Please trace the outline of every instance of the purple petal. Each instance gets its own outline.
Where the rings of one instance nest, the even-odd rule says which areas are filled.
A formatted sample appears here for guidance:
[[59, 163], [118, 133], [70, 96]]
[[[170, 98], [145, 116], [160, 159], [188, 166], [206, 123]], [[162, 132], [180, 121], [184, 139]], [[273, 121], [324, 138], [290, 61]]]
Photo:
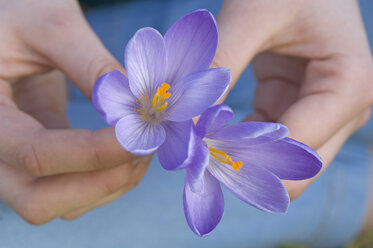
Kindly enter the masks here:
[[244, 152], [242, 152], [243, 162], [248, 164], [247, 168], [242, 167], [242, 170], [250, 170], [250, 164], [254, 164], [267, 169], [282, 179], [289, 180], [301, 180], [313, 177], [322, 169], [322, 161], [318, 154], [311, 148], [301, 143], [289, 138], [285, 138], [274, 142], [265, 143], [248, 149]]
[[156, 30], [152, 28], [143, 28], [136, 32], [132, 39], [128, 43], [125, 52], [125, 67], [128, 73], [129, 85], [132, 92], [138, 99], [141, 96], [153, 96], [160, 85], [164, 83], [167, 63], [166, 53], [164, 41], [162, 35]]
[[135, 103], [135, 98], [129, 88], [128, 84], [128, 80], [119, 70], [115, 70], [105, 74], [98, 79], [95, 84], [92, 93], [92, 102], [94, 107], [100, 115], [109, 125], [113, 126], [123, 117], [129, 114], [132, 114]]
[[234, 143], [236, 147], [237, 146], [246, 146], [255, 145], [281, 139], [287, 136], [289, 132], [286, 126], [278, 123], [264, 122], [242, 122], [236, 124], [225, 127], [214, 132], [208, 135], [207, 138], [221, 141], [229, 145]]
[[213, 132], [225, 126], [234, 116], [232, 109], [228, 106], [224, 104], [219, 104], [208, 109], [203, 113], [201, 115], [196, 126], [196, 130], [199, 136], [204, 137], [205, 137], [207, 133]]
[[222, 192], [219, 183], [207, 170], [201, 179], [202, 191], [197, 193], [192, 191], [190, 186], [188, 174], [187, 173], [183, 197], [184, 211], [189, 226], [198, 236], [206, 236], [213, 231], [220, 221], [223, 215], [224, 209], [224, 201]]
[[180, 19], [169, 29], [164, 38], [169, 62], [168, 67], [168, 71], [167, 82], [171, 84], [185, 76], [194, 72], [207, 69], [211, 63], [214, 57], [217, 45], [218, 36], [216, 24], [215, 20], [211, 13], [206, 10], [197, 10], [186, 15]]
[[195, 149], [195, 142], [194, 125], [192, 119], [184, 122], [173, 122], [169, 121], [165, 122], [163, 126], [166, 132], [166, 137], [164, 143], [159, 147], [158, 154], [159, 159], [162, 166], [167, 170], [175, 170], [184, 168], [189, 165], [191, 160], [194, 155]]
[[225, 152], [235, 161], [242, 161], [245, 165], [240, 169], [249, 173], [251, 169], [251, 165], [259, 166], [270, 171], [281, 179], [290, 180], [301, 180], [313, 177], [319, 172], [322, 166], [322, 162], [321, 159], [315, 151], [303, 144], [289, 138], [285, 138], [276, 141], [259, 143], [257, 145], [253, 145], [250, 143], [246, 144], [245, 141], [240, 142], [240, 140], [234, 141], [228, 140], [224, 141], [220, 140], [213, 140], [207, 139], [208, 145]]
[[201, 192], [203, 188], [202, 182], [201, 178], [202, 178], [209, 163], [209, 150], [206, 143], [202, 140], [197, 140], [195, 147], [195, 153], [192, 160], [191, 159], [190, 164], [188, 167], [189, 182], [191, 189], [195, 192]]
[[218, 100], [227, 90], [231, 76], [228, 68], [214, 68], [194, 73], [187, 76], [178, 81], [174, 88], [171, 91], [171, 96], [170, 105], [167, 110], [167, 119], [174, 121], [184, 121], [199, 115]]
[[210, 158], [211, 165], [208, 166], [208, 171], [217, 179], [222, 183], [234, 194], [240, 199], [250, 205], [264, 211], [274, 213], [286, 213], [290, 200], [287, 192], [280, 179], [265, 169], [258, 166], [242, 164], [248, 167], [247, 170], [234, 171], [229, 165], [223, 164], [214, 158]]
[[115, 127], [116, 136], [121, 146], [126, 150], [132, 153], [139, 155], [145, 155], [149, 154], [153, 152], [164, 142], [166, 134], [164, 129], [161, 125], [153, 124], [148, 122], [144, 122], [139, 115], [133, 114], [124, 117], [118, 121]]

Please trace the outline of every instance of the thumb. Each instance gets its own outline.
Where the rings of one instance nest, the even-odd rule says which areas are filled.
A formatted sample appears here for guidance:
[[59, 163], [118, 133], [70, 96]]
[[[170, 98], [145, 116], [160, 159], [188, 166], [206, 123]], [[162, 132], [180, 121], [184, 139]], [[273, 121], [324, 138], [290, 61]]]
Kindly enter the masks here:
[[53, 14], [48, 14], [43, 21], [46, 24], [33, 31], [32, 35], [26, 40], [31, 46], [51, 63], [60, 70], [82, 91], [84, 95], [90, 98], [92, 88], [96, 80], [103, 74], [116, 69], [125, 71], [116, 60], [107, 50], [93, 31], [86, 20], [77, 3], [73, 9], [65, 9], [51, 10]]
[[220, 12], [217, 20], [219, 35], [218, 48], [212, 66], [217, 67], [223, 66], [231, 68], [232, 76], [232, 87], [248, 64], [255, 55], [260, 52], [267, 49], [272, 46], [271, 41], [277, 33], [286, 27], [294, 18], [298, 8], [295, 1], [289, 0], [284, 1], [268, 0], [251, 0], [247, 1], [234, 0], [230, 1], [225, 1]]

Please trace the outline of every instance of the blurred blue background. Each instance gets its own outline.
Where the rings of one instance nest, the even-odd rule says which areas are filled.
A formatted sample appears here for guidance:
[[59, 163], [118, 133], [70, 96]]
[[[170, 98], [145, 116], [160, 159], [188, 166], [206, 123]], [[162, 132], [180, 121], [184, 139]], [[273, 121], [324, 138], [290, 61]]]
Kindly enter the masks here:
[[[147, 174], [138, 187], [116, 201], [92, 212], [73, 222], [57, 220], [40, 227], [32, 226], [26, 223], [4, 204], [0, 204], [0, 247], [36, 247], [40, 248], [61, 247], [232, 247], [272, 247], [276, 244], [287, 243], [301, 243], [317, 247], [330, 247], [348, 242], [356, 235], [362, 222], [368, 201], [368, 194], [370, 166], [369, 153], [366, 143], [373, 141], [373, 123], [371, 122], [351, 138], [343, 148], [333, 164], [299, 199], [292, 203], [288, 214], [284, 216], [276, 216], [261, 212], [246, 205], [225, 190], [226, 210], [222, 221], [212, 235], [206, 238], [199, 238], [187, 227], [182, 206], [182, 195], [184, 180], [184, 171], [170, 172], [163, 170], [155, 159], [150, 166]], [[115, 5], [89, 9], [86, 13], [89, 22], [108, 48], [121, 63], [123, 59], [123, 51], [126, 43], [136, 30], [145, 26], [152, 26], [164, 33], [173, 22], [186, 13], [199, 8], [207, 8], [217, 16], [220, 6], [220, 1], [187, 1], [165, 0], [163, 1], [132, 1]], [[89, 103], [76, 88], [72, 88], [68, 112], [73, 128], [99, 129], [106, 126]], [[251, 102], [255, 81], [249, 67], [229, 96], [227, 102], [236, 112], [236, 122], [252, 111], [247, 106]], [[360, 0], [361, 8], [371, 46], [373, 39], [373, 0]]]

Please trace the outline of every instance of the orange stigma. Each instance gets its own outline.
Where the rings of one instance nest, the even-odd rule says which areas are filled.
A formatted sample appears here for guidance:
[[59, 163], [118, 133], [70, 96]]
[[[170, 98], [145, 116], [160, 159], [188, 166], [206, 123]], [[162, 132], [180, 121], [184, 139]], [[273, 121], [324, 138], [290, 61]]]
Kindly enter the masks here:
[[221, 162], [225, 164], [227, 164], [231, 166], [234, 170], [239, 171], [241, 168], [243, 164], [242, 161], [232, 161], [231, 157], [224, 152], [214, 148], [213, 147], [209, 147], [210, 155], [212, 156]]

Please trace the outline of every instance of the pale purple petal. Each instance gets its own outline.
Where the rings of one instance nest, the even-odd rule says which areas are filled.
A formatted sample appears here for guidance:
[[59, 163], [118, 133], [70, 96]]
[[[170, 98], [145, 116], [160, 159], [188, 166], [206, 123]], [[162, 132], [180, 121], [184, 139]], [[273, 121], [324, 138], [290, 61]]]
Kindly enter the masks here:
[[233, 170], [230, 166], [222, 163], [214, 158], [210, 158], [212, 165], [208, 167], [208, 171], [223, 184], [234, 194], [240, 199], [250, 205], [264, 211], [274, 213], [286, 213], [290, 202], [288, 194], [280, 179], [267, 170], [258, 166], [243, 164], [243, 167], [248, 166], [247, 170], [242, 169], [238, 171]]
[[188, 171], [189, 178], [189, 182], [191, 189], [195, 192], [199, 192], [203, 189], [203, 185], [200, 183], [202, 182], [201, 178], [202, 178], [209, 163], [209, 150], [205, 141], [198, 139], [197, 140], [195, 147], [195, 153], [187, 169]]
[[138, 99], [141, 96], [153, 96], [158, 88], [165, 80], [167, 61], [164, 41], [162, 35], [156, 30], [152, 28], [143, 28], [136, 32], [132, 39], [128, 43], [125, 52], [125, 67], [128, 73], [129, 85], [132, 92]]
[[322, 162], [321, 159], [315, 151], [303, 144], [289, 138], [285, 138], [271, 142], [265, 142], [255, 145], [249, 144], [245, 144], [245, 141], [240, 142], [240, 140], [234, 141], [227, 141], [207, 139], [208, 145], [225, 152], [235, 161], [242, 161], [245, 165], [240, 169], [249, 173], [251, 169], [251, 165], [259, 166], [270, 171], [281, 179], [292, 180], [301, 180], [313, 177], [319, 172], [322, 166]]
[[289, 132], [286, 126], [278, 123], [264, 122], [243, 122], [231, 125], [230, 125], [209, 134], [206, 138], [216, 140], [223, 141], [228, 144], [233, 144], [236, 146], [247, 146], [270, 142], [276, 140], [281, 139], [287, 136]]
[[188, 174], [187, 173], [183, 197], [184, 211], [189, 226], [198, 236], [206, 236], [213, 231], [220, 221], [223, 215], [224, 209], [224, 201], [222, 192], [219, 183], [207, 170], [201, 179], [202, 191], [195, 193], [197, 192], [192, 191], [189, 182]]
[[166, 132], [166, 137], [164, 143], [159, 147], [158, 154], [159, 159], [162, 166], [167, 170], [175, 170], [184, 168], [189, 165], [194, 155], [195, 151], [195, 142], [194, 125], [192, 119], [184, 122], [175, 122], [167, 121], [162, 124]]
[[318, 154], [311, 148], [301, 143], [289, 138], [262, 144], [243, 151], [241, 156], [244, 163], [249, 165], [240, 169], [249, 172], [251, 163], [267, 169], [282, 179], [289, 180], [301, 180], [313, 177], [322, 169], [322, 161]]
[[197, 10], [186, 15], [177, 21], [167, 32], [164, 38], [169, 62], [168, 65], [168, 71], [167, 82], [171, 84], [185, 76], [194, 72], [207, 69], [211, 63], [214, 57], [217, 45], [218, 36], [216, 24], [214, 18], [211, 13], [206, 10]]
[[191, 74], [181, 79], [171, 91], [170, 105], [167, 109], [167, 119], [174, 121], [184, 121], [199, 115], [208, 108], [219, 100], [227, 90], [231, 77], [229, 68], [213, 68]]
[[196, 128], [197, 134], [201, 137], [205, 137], [207, 133], [213, 132], [225, 126], [234, 116], [232, 109], [228, 106], [224, 104], [219, 104], [208, 109], [203, 113], [201, 115], [197, 123]]
[[119, 71], [115, 70], [105, 74], [98, 79], [95, 84], [92, 93], [92, 102], [94, 107], [100, 115], [109, 125], [113, 126], [124, 116], [133, 113], [134, 109], [135, 102], [135, 98], [129, 88], [128, 83], [128, 79]]
[[164, 129], [161, 125], [144, 122], [139, 115], [135, 114], [131, 114], [124, 117], [118, 121], [115, 127], [116, 136], [121, 146], [126, 150], [132, 153], [139, 155], [146, 155], [151, 153], [158, 149], [159, 146], [164, 142], [166, 134]]

